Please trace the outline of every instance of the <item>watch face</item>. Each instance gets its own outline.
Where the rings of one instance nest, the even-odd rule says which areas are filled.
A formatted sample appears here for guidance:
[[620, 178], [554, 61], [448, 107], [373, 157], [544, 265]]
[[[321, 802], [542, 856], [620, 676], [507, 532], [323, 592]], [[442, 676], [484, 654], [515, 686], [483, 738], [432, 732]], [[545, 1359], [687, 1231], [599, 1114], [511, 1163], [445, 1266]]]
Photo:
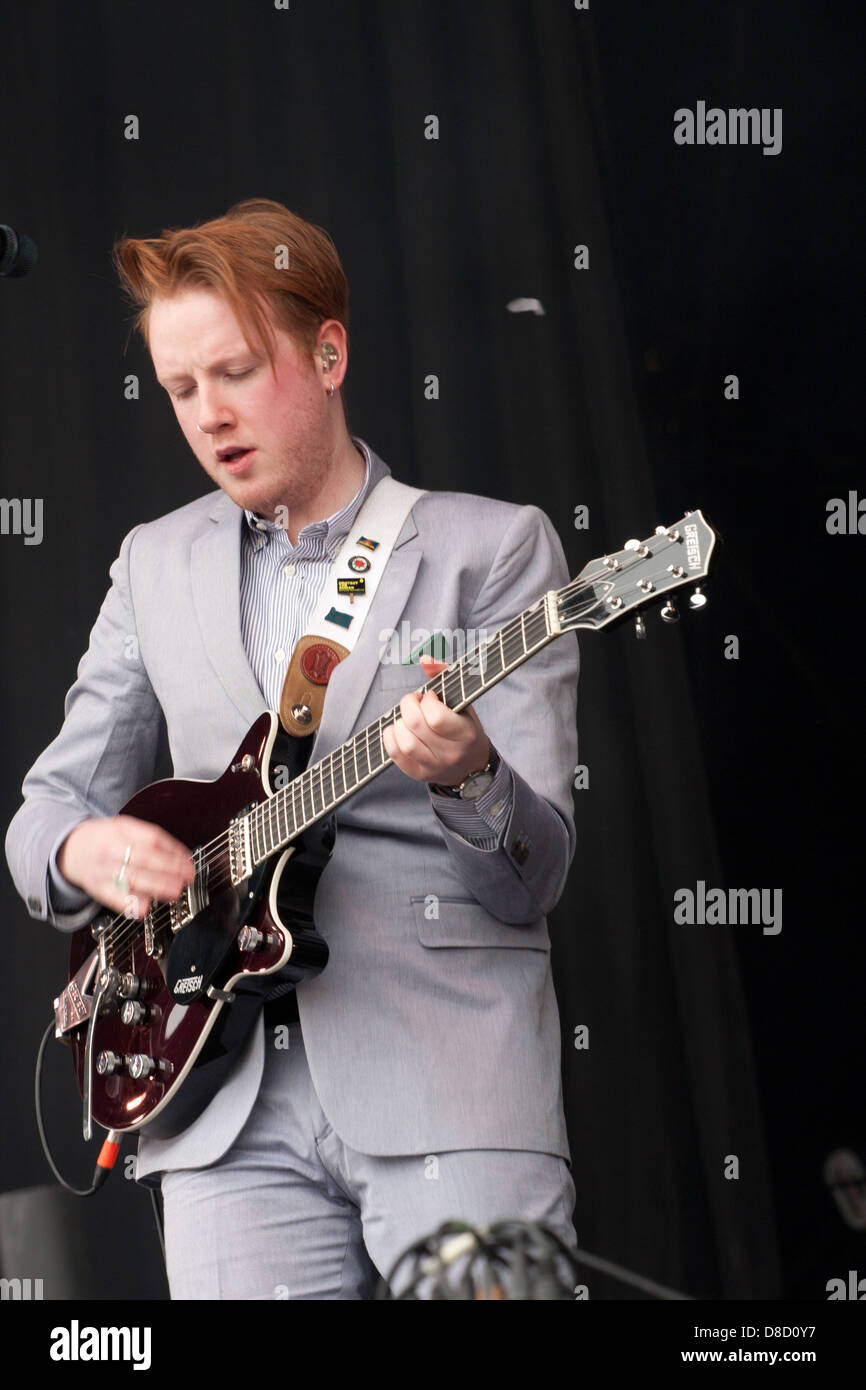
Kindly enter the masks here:
[[490, 787], [493, 781], [493, 774], [489, 771], [484, 771], [468, 779], [464, 785], [460, 794], [463, 799], [477, 799]]

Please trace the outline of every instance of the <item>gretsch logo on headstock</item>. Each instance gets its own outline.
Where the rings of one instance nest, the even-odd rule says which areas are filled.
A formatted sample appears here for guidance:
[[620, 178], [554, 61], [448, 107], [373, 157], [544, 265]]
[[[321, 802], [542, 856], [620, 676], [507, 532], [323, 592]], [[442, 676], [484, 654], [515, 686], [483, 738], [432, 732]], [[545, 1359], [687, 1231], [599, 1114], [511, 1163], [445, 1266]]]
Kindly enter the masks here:
[[697, 526], [693, 523], [685, 525], [686, 550], [689, 569], [701, 569], [701, 553]]

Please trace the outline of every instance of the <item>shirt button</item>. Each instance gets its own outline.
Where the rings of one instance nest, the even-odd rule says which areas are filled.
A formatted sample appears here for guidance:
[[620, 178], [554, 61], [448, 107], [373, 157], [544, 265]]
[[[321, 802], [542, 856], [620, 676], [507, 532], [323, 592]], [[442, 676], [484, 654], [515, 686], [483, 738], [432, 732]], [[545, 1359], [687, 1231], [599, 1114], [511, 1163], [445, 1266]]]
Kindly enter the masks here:
[[280, 662], [284, 661], [286, 658], [286, 652], [281, 647], [274, 652], [274, 657], [275, 661]]
[[296, 567], [293, 563], [288, 563], [283, 567], [283, 571], [284, 575], [289, 576], [294, 576], [296, 573]]
[[502, 807], [501, 803], [497, 803], [490, 808], [491, 815], [497, 816], [501, 811]]

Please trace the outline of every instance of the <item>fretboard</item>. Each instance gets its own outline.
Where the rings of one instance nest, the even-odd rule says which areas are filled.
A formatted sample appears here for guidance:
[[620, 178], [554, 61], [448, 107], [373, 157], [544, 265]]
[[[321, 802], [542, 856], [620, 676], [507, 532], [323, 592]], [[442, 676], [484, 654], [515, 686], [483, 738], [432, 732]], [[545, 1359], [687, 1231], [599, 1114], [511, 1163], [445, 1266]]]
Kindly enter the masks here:
[[[386, 712], [247, 813], [254, 863], [260, 864], [330, 812], [388, 767], [392, 761], [385, 751], [382, 736], [384, 729], [400, 720], [399, 704]], [[434, 691], [447, 707], [459, 713], [558, 635], [559, 628], [550, 623], [546, 601], [543, 597], [487, 640], [417, 689]]]

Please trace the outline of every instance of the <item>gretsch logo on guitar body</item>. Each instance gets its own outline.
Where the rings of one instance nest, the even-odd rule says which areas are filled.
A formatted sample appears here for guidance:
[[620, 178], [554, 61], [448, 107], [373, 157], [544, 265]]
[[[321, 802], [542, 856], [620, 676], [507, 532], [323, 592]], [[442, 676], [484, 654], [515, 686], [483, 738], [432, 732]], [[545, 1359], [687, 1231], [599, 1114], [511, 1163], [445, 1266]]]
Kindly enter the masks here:
[[200, 992], [203, 982], [203, 977], [200, 975], [183, 978], [177, 981], [173, 988], [173, 994], [190, 994]]

